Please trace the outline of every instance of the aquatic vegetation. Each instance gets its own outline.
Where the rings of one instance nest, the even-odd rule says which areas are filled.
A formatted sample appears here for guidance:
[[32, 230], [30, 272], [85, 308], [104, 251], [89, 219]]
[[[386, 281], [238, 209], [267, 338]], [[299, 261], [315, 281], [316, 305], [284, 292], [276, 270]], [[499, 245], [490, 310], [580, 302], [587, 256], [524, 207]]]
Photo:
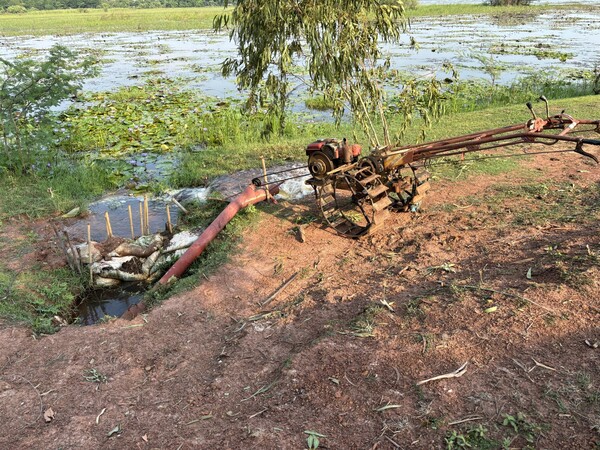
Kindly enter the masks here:
[[521, 45], [506, 43], [502, 42], [491, 46], [489, 52], [493, 54], [531, 55], [536, 57], [539, 59], [559, 59], [562, 63], [575, 56], [574, 53], [561, 51], [554, 48], [554, 46], [548, 43], [537, 43], [534, 45]]
[[64, 148], [69, 151], [96, 151], [101, 156], [114, 157], [143, 152], [165, 153], [194, 146], [222, 145], [226, 143], [237, 142], [244, 136], [254, 133], [249, 125], [250, 118], [228, 102], [203, 97], [192, 91], [184, 90], [173, 80], [161, 78], [151, 80], [144, 85], [123, 88], [113, 93], [87, 94], [81, 99], [90, 106], [70, 108], [63, 116], [63, 120], [68, 123], [71, 133], [68, 141], [64, 141]]

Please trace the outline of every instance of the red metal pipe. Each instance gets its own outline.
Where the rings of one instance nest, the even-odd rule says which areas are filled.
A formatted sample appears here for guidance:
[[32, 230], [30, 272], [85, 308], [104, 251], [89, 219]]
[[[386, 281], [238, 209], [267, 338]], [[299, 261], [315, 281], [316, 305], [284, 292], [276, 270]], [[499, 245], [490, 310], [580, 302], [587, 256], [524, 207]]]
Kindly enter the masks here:
[[166, 284], [173, 277], [179, 278], [187, 269], [200, 255], [208, 245], [241, 209], [267, 199], [269, 195], [273, 196], [279, 192], [279, 185], [272, 185], [269, 189], [269, 194], [263, 189], [257, 189], [254, 185], [250, 185], [247, 189], [230, 202], [230, 203], [208, 227], [204, 231], [199, 237], [167, 272], [163, 276], [158, 282], [160, 284]]

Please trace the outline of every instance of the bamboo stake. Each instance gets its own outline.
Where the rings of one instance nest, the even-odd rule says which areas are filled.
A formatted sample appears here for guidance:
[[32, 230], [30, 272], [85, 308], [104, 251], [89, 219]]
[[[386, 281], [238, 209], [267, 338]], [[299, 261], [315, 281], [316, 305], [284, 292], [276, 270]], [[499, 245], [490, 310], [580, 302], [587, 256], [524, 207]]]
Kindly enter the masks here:
[[134, 228], [133, 222], [132, 211], [131, 205], [128, 205], [128, 211], [129, 215], [130, 227], [132, 239], [133, 240], [135, 239]]
[[170, 208], [168, 204], [166, 205], [167, 221], [167, 225], [168, 231], [171, 235], [173, 233], [173, 229], [171, 219]]
[[92, 262], [92, 258], [91, 237], [91, 225], [88, 221], [87, 228], [87, 233], [88, 255], [89, 272], [90, 280], [90, 285], [93, 285], [93, 277]]
[[112, 238], [113, 236], [112, 229], [110, 221], [109, 213], [107, 212], [105, 212], [105, 216], [106, 226], [108, 238]]
[[269, 186], [267, 182], [267, 174], [265, 160], [264, 156], [261, 156], [262, 167], [263, 169], [263, 173], [265, 188], [267, 194], [267, 198], [268, 198], [272, 197], [270, 195]]
[[146, 229], [146, 235], [150, 235], [149, 213], [149, 208], [148, 199], [147, 195], [144, 195], [144, 213]]
[[182, 206], [180, 202], [179, 202], [173, 197], [172, 196], [171, 200], [178, 208], [182, 210], [184, 214], [188, 214], [188, 212], [186, 208]]
[[80, 256], [79, 255], [75, 248], [72, 244], [69, 236], [66, 230], [63, 230], [63, 233], [66, 239], [67, 245], [70, 250], [73, 257], [74, 264], [77, 271], [80, 275], [82, 273], [81, 262]]
[[144, 236], [144, 219], [143, 212], [142, 201], [140, 201], [139, 205], [140, 223], [140, 235], [143, 236]]
[[73, 261], [71, 260], [71, 256], [68, 251], [65, 244], [64, 239], [60, 234], [54, 224], [52, 224], [52, 227], [55, 234], [58, 240], [59, 241], [57, 241], [64, 254], [68, 264], [70, 268], [74, 271], [76, 270]]

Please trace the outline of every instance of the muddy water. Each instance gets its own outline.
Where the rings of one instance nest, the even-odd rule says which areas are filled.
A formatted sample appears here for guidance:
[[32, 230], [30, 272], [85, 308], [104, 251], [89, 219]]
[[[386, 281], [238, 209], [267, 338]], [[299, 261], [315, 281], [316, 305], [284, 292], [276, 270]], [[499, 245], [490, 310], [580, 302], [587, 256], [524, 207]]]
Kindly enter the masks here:
[[[108, 237], [106, 228], [105, 213], [108, 212], [113, 233], [115, 237], [131, 238], [131, 229], [128, 209], [131, 205], [134, 228], [135, 237], [141, 236], [140, 206], [143, 202], [143, 197], [123, 195], [111, 195], [89, 205], [89, 214], [66, 229], [69, 235], [80, 241], [87, 239], [87, 224], [91, 223], [91, 237], [93, 241], [103, 241]], [[149, 199], [149, 215], [150, 231], [153, 233], [164, 230], [167, 221], [166, 204], [165, 199]], [[176, 226], [179, 213], [179, 209], [171, 204], [170, 209], [172, 222]]]
[[[107, 237], [105, 213], [109, 214], [113, 235], [117, 237], [131, 238], [131, 227], [129, 215], [129, 207], [131, 207], [135, 237], [140, 236], [141, 225], [140, 214], [140, 208], [144, 200], [143, 196], [124, 193], [107, 196], [89, 205], [88, 214], [82, 219], [67, 227], [67, 231], [77, 242], [87, 240], [87, 223], [91, 224], [91, 237], [93, 241], [104, 241]], [[167, 195], [156, 198], [148, 197], [150, 233], [164, 231], [167, 220], [166, 204], [170, 205], [171, 222], [176, 227], [181, 210], [169, 201], [172, 197], [184, 204], [192, 202], [204, 202], [208, 197], [226, 199], [230, 199], [241, 192], [251, 183], [253, 178], [262, 176], [262, 170], [256, 169], [237, 172], [230, 175], [218, 177], [206, 188], [191, 188], [172, 191]], [[279, 197], [293, 200], [297, 200], [312, 193], [312, 188], [305, 185], [305, 181], [308, 177], [308, 170], [301, 164], [296, 163], [271, 167], [268, 172], [282, 172], [269, 178], [270, 182], [277, 182], [286, 178], [281, 187]]]
[[[131, 237], [129, 214], [129, 205], [133, 211], [135, 237], [140, 235], [140, 218], [139, 207], [144, 197], [120, 194], [106, 197], [90, 205], [87, 217], [77, 221], [66, 229], [75, 242], [85, 241], [87, 234], [87, 224], [91, 223], [92, 241], [104, 241], [107, 237], [105, 222], [105, 212], [109, 213], [114, 236], [127, 238]], [[149, 215], [151, 232], [163, 231], [167, 219], [166, 212], [166, 205], [171, 195], [182, 203], [201, 202], [210, 197], [223, 198], [232, 198], [246, 188], [253, 178], [263, 175], [261, 170], [248, 170], [217, 178], [208, 188], [190, 188], [172, 192], [169, 197], [149, 199]], [[143, 297], [144, 286], [139, 284], [125, 284], [118, 287], [88, 292], [82, 298], [78, 307], [78, 312], [81, 322], [87, 325], [96, 323], [105, 316], [120, 316], [131, 306], [140, 302]], [[268, 178], [272, 182], [286, 179], [281, 186], [278, 198], [297, 200], [312, 193], [312, 189], [304, 183], [309, 176], [306, 168], [297, 164], [289, 164], [271, 168], [268, 172], [283, 172]], [[175, 226], [180, 212], [175, 206], [171, 206], [171, 218]]]
[[139, 303], [143, 298], [144, 291], [143, 286], [133, 283], [128, 285], [123, 285], [118, 288], [105, 289], [92, 291], [85, 294], [85, 298], [81, 302], [78, 307], [78, 314], [82, 324], [87, 325], [95, 324], [106, 316], [119, 317], [125, 313], [129, 307]]

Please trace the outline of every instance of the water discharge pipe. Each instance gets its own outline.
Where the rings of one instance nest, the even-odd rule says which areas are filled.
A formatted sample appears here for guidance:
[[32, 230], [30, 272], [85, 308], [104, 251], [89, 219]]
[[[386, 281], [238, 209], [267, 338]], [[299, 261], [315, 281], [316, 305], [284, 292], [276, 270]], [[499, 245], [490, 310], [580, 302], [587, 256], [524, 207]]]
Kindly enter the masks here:
[[228, 204], [228, 205], [219, 215], [204, 231], [199, 237], [167, 272], [163, 276], [157, 283], [164, 285], [168, 283], [173, 277], [179, 278], [187, 269], [202, 253], [211, 241], [216, 237], [241, 209], [265, 200], [275, 195], [279, 192], [279, 184], [270, 186], [268, 190], [257, 188], [253, 185], [248, 186], [245, 190]]

